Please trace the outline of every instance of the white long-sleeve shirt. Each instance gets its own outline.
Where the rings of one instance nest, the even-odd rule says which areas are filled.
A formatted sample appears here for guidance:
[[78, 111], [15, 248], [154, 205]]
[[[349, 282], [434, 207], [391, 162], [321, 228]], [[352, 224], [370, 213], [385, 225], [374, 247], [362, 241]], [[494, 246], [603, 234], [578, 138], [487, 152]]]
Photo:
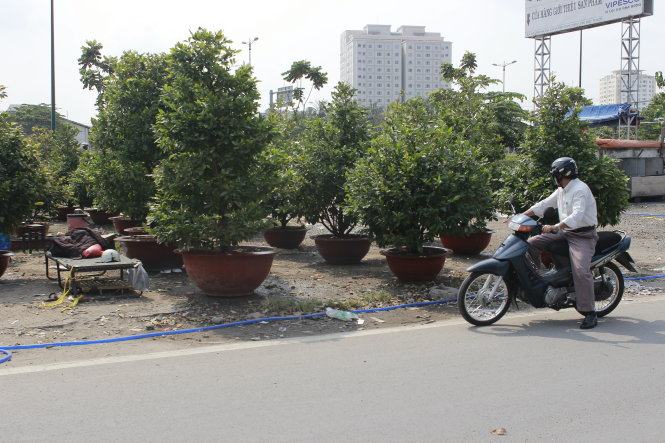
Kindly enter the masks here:
[[579, 179], [574, 179], [569, 182], [565, 188], [559, 187], [548, 197], [532, 206], [530, 210], [539, 217], [543, 216], [546, 209], [550, 207], [557, 207], [560, 222], [566, 225], [572, 230], [585, 227], [598, 225], [597, 216], [597, 210], [595, 198], [587, 185]]

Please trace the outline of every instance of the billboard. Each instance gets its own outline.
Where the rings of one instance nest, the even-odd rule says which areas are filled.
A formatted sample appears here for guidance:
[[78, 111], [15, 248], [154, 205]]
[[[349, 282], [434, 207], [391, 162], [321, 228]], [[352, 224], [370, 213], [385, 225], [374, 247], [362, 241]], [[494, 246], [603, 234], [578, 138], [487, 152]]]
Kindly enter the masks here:
[[563, 33], [607, 24], [620, 21], [632, 17], [641, 17], [653, 14], [653, 0], [526, 0], [526, 37], [530, 38]]

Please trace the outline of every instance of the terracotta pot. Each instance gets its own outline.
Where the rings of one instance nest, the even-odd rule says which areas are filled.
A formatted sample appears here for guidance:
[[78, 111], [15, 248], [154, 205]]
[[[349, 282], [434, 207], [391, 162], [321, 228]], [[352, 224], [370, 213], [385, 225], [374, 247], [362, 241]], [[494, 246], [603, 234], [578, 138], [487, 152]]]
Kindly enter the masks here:
[[89, 213], [90, 217], [93, 221], [94, 224], [99, 225], [105, 225], [111, 223], [110, 219], [114, 214], [110, 213], [106, 211], [95, 208], [85, 208], [85, 211]]
[[[173, 246], [158, 243], [156, 238], [151, 235], [135, 235], [131, 236], [122, 236], [114, 239], [121, 244], [127, 257], [140, 260], [145, 268], [149, 270], [155, 270], [170, 269], [182, 267], [183, 261], [181, 255], [175, 252]], [[130, 229], [135, 229], [130, 227], [126, 232]]]
[[343, 265], [356, 264], [361, 262], [370, 249], [371, 241], [368, 237], [362, 236], [357, 236], [353, 235], [341, 238], [336, 237], [332, 235], [320, 235], [313, 237], [318, 251], [325, 261], [330, 264]]
[[275, 252], [272, 248], [246, 247], [238, 247], [234, 252], [207, 251], [190, 251], [182, 252], [183, 259], [188, 276], [192, 279], [196, 286], [207, 295], [227, 297], [250, 295], [264, 281], [270, 272]]
[[440, 239], [444, 247], [452, 250], [455, 254], [466, 255], [478, 255], [488, 246], [491, 240], [492, 231], [485, 231], [462, 236], [441, 234]]
[[131, 236], [145, 235], [149, 235], [148, 231], [144, 228], [144, 227], [141, 226], [137, 227], [133, 227], [125, 228], [124, 231], [126, 235]]
[[7, 268], [9, 264], [10, 260], [13, 255], [10, 251], [6, 250], [0, 250], [0, 277], [3, 275]]
[[138, 227], [142, 225], [142, 222], [135, 220], [130, 219], [122, 216], [109, 217], [112, 222], [115, 230], [121, 235], [125, 235], [125, 229], [132, 227]]
[[67, 221], [68, 231], [75, 229], [89, 227], [90, 225], [86, 219], [88, 215], [84, 214], [67, 214]]
[[386, 257], [389, 267], [395, 276], [401, 281], [415, 283], [433, 281], [443, 268], [446, 257], [451, 251], [444, 248], [434, 247], [424, 247], [424, 255], [414, 255], [406, 253], [395, 248], [381, 251], [381, 254]]
[[264, 233], [264, 238], [269, 245], [276, 248], [287, 249], [297, 249], [304, 239], [306, 235], [307, 230], [305, 226], [288, 226], [286, 227], [278, 227], [266, 230]]
[[56, 208], [57, 216], [57, 220], [62, 221], [66, 221], [67, 219], [67, 215], [74, 212], [76, 208], [72, 206], [62, 206]]

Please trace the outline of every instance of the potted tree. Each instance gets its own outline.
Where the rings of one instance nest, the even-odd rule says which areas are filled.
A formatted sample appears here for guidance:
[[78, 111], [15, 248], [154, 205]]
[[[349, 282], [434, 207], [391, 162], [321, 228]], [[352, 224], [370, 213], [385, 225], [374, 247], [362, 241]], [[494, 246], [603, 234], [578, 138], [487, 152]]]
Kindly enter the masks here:
[[6, 113], [0, 113], [0, 172], [2, 176], [0, 183], [0, 210], [0, 246], [2, 258], [2, 266], [6, 267], [9, 256], [8, 250], [11, 246], [11, 241], [8, 234], [13, 231], [27, 218], [31, 216], [38, 194], [38, 189], [40, 177], [38, 161], [33, 150], [28, 148], [25, 144], [20, 127], [9, 121]]
[[166, 154], [156, 171], [157, 195], [149, 217], [155, 224], [153, 230], [160, 241], [177, 245], [181, 250], [188, 275], [204, 293], [215, 296], [233, 296], [250, 294], [268, 276], [275, 251], [271, 248], [239, 245], [265, 227], [266, 210], [262, 200], [268, 191], [260, 171], [258, 157], [270, 141], [271, 130], [267, 120], [258, 114], [259, 95], [250, 65], [241, 65], [234, 70], [236, 51], [231, 48], [231, 42], [222, 33], [198, 29], [189, 39], [176, 45], [168, 55], [167, 75], [155, 128], [159, 145]]
[[487, 168], [473, 160], [477, 154], [469, 143], [453, 133], [452, 129], [436, 120], [423, 99], [413, 99], [403, 104], [394, 104], [389, 107], [382, 130], [374, 140], [367, 156], [360, 160], [349, 176], [348, 191], [350, 208], [369, 229], [381, 247], [392, 246], [382, 251], [392, 272], [402, 281], [409, 282], [431, 281], [440, 273], [449, 251], [444, 248], [426, 245], [440, 232], [457, 225], [467, 216], [468, 208], [481, 193], [487, 192]]
[[293, 108], [281, 112], [273, 108], [269, 114], [268, 118], [273, 128], [275, 128], [273, 141], [262, 154], [261, 163], [266, 178], [270, 178], [272, 188], [266, 199], [266, 205], [270, 212], [270, 218], [274, 226], [264, 232], [264, 237], [270, 246], [285, 249], [297, 249], [304, 239], [307, 231], [305, 226], [301, 224], [293, 225], [288, 224], [293, 220], [301, 221], [302, 213], [300, 206], [302, 195], [302, 181], [295, 167], [296, 160], [302, 149], [301, 139], [304, 128], [304, 117], [298, 115]]
[[371, 242], [368, 236], [352, 234], [358, 222], [357, 217], [346, 209], [346, 174], [367, 151], [371, 137], [370, 125], [366, 110], [358, 105], [354, 98], [354, 90], [347, 84], [339, 82], [332, 94], [332, 101], [322, 109], [326, 116], [313, 119], [309, 122], [305, 136], [303, 154], [298, 162], [298, 172], [303, 181], [303, 195], [301, 200], [306, 218], [313, 223], [321, 223], [330, 234], [315, 236], [314, 240], [320, 254], [329, 264], [358, 264], [368, 252]]

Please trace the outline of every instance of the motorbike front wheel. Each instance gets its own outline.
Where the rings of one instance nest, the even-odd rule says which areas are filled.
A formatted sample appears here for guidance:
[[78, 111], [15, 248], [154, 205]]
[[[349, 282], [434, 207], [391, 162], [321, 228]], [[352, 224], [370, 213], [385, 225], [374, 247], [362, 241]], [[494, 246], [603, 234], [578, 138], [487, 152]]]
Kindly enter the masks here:
[[510, 296], [508, 288], [503, 278], [500, 276], [488, 273], [481, 273], [473, 272], [464, 281], [461, 286], [458, 293], [458, 307], [461, 314], [469, 323], [478, 326], [487, 326], [492, 324], [499, 320], [508, 311], [510, 304]]

